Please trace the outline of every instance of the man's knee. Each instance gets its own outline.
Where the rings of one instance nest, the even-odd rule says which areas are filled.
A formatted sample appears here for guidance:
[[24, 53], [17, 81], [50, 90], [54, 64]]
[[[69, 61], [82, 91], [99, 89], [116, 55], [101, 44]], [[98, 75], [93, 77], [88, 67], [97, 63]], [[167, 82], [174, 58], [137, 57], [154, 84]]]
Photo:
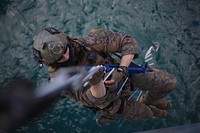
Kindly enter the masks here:
[[177, 80], [174, 76], [172, 83], [173, 90], [174, 89], [175, 89], [177, 84]]
[[125, 107], [123, 111], [122, 116], [127, 119], [133, 121], [138, 121], [152, 118], [153, 117], [153, 113], [151, 109], [146, 105], [136, 101], [128, 101], [128, 102]]
[[177, 80], [175, 77], [171, 77], [170, 81], [166, 84], [166, 88], [168, 91], [172, 91], [176, 88]]

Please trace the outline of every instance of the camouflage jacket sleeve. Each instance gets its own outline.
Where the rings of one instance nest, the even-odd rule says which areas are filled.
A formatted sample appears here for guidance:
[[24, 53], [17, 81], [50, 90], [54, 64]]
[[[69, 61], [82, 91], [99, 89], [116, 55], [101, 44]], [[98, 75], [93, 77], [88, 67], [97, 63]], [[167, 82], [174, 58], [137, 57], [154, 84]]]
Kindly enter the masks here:
[[91, 47], [90, 48], [100, 52], [106, 52], [113, 53], [118, 52], [122, 54], [123, 55], [132, 54], [136, 55], [135, 56], [136, 59], [138, 57], [138, 53], [136, 49], [138, 46], [137, 42], [136, 41], [133, 37], [121, 34], [116, 33], [108, 30], [94, 29], [86, 36], [87, 37], [81, 38], [82, 43], [86, 45], [87, 47]]

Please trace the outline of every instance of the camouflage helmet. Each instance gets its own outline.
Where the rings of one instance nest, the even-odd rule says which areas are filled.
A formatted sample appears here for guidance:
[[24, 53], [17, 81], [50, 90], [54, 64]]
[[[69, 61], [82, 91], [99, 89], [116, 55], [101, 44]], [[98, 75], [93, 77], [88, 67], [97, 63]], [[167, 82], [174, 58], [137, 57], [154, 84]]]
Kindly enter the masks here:
[[62, 58], [62, 55], [66, 52], [68, 45], [68, 40], [66, 36], [65, 35], [54, 28], [50, 27], [51, 28], [47, 28], [41, 32], [36, 36], [34, 37], [33, 52], [34, 58], [38, 63], [43, 64], [50, 65], [55, 63]]

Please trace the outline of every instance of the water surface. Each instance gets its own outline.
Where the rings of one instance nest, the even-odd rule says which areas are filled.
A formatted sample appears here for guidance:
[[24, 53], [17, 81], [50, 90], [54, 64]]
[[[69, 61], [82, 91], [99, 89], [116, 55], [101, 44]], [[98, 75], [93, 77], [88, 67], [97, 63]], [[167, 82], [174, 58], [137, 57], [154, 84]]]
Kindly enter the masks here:
[[169, 111], [169, 116], [164, 119], [156, 119], [139, 122], [130, 122], [125, 120], [121, 120], [114, 124], [99, 126], [95, 123], [95, 118], [93, 113], [88, 109], [70, 100], [62, 100], [57, 103], [54, 109], [47, 112], [42, 118], [38, 118], [19, 128], [16, 132], [27, 132], [32, 133], [53, 132], [57, 133], [70, 132], [97, 132], [101, 133], [108, 132], [122, 132], [127, 133], [180, 125], [200, 122], [200, 92], [199, 88], [200, 84], [200, 4], [198, 0], [121, 0], [102, 0], [100, 1], [94, 0], [21, 0], [13, 1], [9, 0], [3, 0], [0, 5], [0, 16], [0, 82], [2, 87], [16, 74], [21, 73], [29, 78], [34, 82], [38, 84], [45, 82], [48, 75], [45, 67], [40, 68], [34, 63], [31, 51], [33, 42], [31, 38], [45, 27], [52, 26], [62, 31], [71, 36], [78, 37], [85, 36], [92, 28], [100, 28], [112, 30], [116, 32], [128, 34], [135, 37], [139, 45], [140, 58], [135, 61], [140, 64], [143, 60], [145, 52], [152, 43], [152, 41], [156, 41], [160, 43], [160, 49], [157, 54], [155, 60], [155, 67], [162, 69], [170, 73], [176, 77], [178, 81], [177, 89], [167, 97], [175, 104], [173, 109]]

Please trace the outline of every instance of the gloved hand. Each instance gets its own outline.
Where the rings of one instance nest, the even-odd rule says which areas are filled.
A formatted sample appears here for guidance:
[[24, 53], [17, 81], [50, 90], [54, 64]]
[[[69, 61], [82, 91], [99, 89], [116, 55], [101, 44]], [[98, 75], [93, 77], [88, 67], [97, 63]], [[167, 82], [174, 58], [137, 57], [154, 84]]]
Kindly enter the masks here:
[[123, 66], [119, 66], [119, 68], [115, 69], [112, 75], [112, 76], [111, 80], [109, 80], [105, 81], [105, 84], [108, 85], [109, 88], [117, 88], [118, 81], [119, 83], [121, 81], [123, 77], [128, 75], [127, 68], [128, 67]]
[[102, 69], [99, 69], [96, 73], [89, 78], [89, 85], [93, 86], [94, 85], [98, 84], [102, 79], [103, 78], [103, 74], [104, 74]]

